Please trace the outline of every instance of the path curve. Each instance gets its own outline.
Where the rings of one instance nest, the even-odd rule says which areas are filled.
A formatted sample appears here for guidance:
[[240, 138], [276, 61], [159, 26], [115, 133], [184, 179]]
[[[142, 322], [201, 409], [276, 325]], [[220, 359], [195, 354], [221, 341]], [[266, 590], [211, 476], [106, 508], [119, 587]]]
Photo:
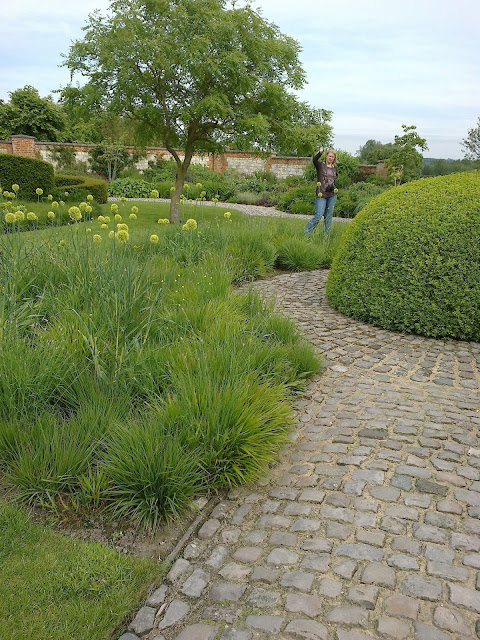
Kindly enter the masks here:
[[279, 465], [262, 485], [232, 492], [216, 508], [173, 565], [164, 584], [151, 595], [122, 639], [189, 640], [244, 640], [289, 639], [312, 640], [369, 640], [376, 638], [400, 640], [471, 640], [480, 636], [480, 446], [478, 436], [480, 421], [480, 343], [442, 341], [390, 332], [343, 316], [329, 306], [324, 297], [326, 270], [279, 276], [253, 284], [263, 295], [276, 297], [278, 308], [296, 320], [301, 331], [326, 359], [326, 370], [310, 382], [307, 394], [297, 403], [298, 429]]

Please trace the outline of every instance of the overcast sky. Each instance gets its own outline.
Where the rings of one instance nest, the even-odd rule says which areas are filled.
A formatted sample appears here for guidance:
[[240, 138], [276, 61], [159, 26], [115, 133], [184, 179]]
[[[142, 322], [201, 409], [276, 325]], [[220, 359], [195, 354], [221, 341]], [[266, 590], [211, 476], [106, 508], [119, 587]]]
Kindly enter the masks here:
[[[297, 39], [302, 47], [301, 59], [308, 81], [299, 96], [313, 106], [333, 111], [335, 147], [354, 153], [368, 138], [390, 143], [396, 134], [401, 134], [401, 124], [416, 125], [421, 136], [426, 138], [429, 146], [426, 157], [463, 158], [461, 142], [480, 117], [480, 0], [403, 0], [399, 2], [384, 0], [252, 0], [252, 5], [260, 10], [265, 18], [279, 26], [282, 32]], [[27, 84], [35, 86], [43, 97], [69, 82], [68, 69], [59, 66], [72, 41], [79, 38], [88, 13], [97, 8], [104, 10], [109, 4], [108, 0], [17, 0], [4, 7], [0, 28], [0, 99], [8, 100], [8, 93]]]

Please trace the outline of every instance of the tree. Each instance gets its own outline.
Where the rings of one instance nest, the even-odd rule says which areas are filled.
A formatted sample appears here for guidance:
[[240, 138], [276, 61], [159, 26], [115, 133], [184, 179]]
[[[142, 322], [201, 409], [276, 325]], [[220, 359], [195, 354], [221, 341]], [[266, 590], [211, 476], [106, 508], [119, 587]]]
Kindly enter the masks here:
[[[290, 149], [292, 136], [288, 128], [304, 122], [308, 107], [288, 91], [301, 89], [305, 81], [305, 74], [298, 60], [299, 44], [282, 33], [249, 5], [227, 7], [226, 0], [112, 0], [108, 17], [95, 12], [89, 16], [83, 40], [73, 43], [65, 62], [72, 74], [81, 73], [102, 97], [109, 111], [136, 121], [139, 142], [164, 144], [177, 164], [176, 183], [171, 202], [170, 217], [172, 222], [179, 222], [179, 203], [186, 172], [195, 151], [220, 152], [230, 147], [268, 152], [278, 143]], [[313, 135], [302, 137], [301, 148], [311, 154]], [[317, 123], [319, 135], [325, 132], [328, 113], [324, 112], [322, 122]]]
[[357, 152], [360, 162], [368, 164], [376, 164], [381, 161], [385, 161], [389, 159], [395, 151], [395, 145], [392, 143], [388, 143], [384, 144], [371, 138], [362, 146], [361, 146]]
[[416, 130], [416, 126], [412, 126], [402, 125], [403, 135], [401, 136], [396, 135], [394, 141], [396, 149], [387, 162], [387, 167], [395, 185], [420, 177], [423, 163], [423, 156], [417, 149], [417, 147], [423, 151], [427, 150], [428, 146], [425, 139], [420, 137]]
[[0, 100], [0, 137], [5, 138], [18, 134], [31, 135], [39, 140], [58, 141], [63, 139], [63, 133], [66, 127], [66, 118], [61, 108], [54, 103], [50, 95], [45, 98], [40, 97], [38, 90], [31, 86], [27, 85], [22, 88], [9, 93], [10, 102], [6, 103]]
[[480, 116], [477, 121], [477, 126], [470, 129], [469, 128], [467, 136], [462, 142], [462, 146], [465, 150], [464, 158], [471, 160], [480, 160]]

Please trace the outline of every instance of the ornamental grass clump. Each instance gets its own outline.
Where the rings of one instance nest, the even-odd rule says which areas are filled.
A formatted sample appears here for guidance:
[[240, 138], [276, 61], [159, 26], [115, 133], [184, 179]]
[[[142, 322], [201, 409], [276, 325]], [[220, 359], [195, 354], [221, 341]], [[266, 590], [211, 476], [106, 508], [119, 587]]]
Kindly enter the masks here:
[[411, 182], [380, 194], [357, 215], [344, 234], [340, 250], [333, 262], [327, 283], [327, 298], [333, 306], [346, 315], [389, 329], [439, 338], [452, 338], [480, 341], [480, 172], [473, 171]]

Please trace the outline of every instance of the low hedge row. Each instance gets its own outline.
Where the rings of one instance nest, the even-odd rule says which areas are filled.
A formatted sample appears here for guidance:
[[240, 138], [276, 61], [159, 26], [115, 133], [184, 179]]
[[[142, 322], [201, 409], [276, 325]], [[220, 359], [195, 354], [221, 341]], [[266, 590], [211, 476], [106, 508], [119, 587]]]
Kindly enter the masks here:
[[85, 200], [87, 194], [91, 194], [99, 204], [107, 203], [108, 195], [107, 183], [103, 180], [94, 178], [87, 176], [63, 175], [55, 175], [55, 181], [56, 193], [53, 195], [60, 200], [66, 198], [65, 191], [69, 194], [68, 199], [77, 201]]
[[327, 298], [334, 307], [346, 315], [389, 329], [439, 338], [451, 338], [480, 341], [480, 172], [474, 171], [416, 181], [386, 191], [375, 198], [361, 211], [349, 225], [342, 239], [341, 247], [333, 262], [327, 283]]

